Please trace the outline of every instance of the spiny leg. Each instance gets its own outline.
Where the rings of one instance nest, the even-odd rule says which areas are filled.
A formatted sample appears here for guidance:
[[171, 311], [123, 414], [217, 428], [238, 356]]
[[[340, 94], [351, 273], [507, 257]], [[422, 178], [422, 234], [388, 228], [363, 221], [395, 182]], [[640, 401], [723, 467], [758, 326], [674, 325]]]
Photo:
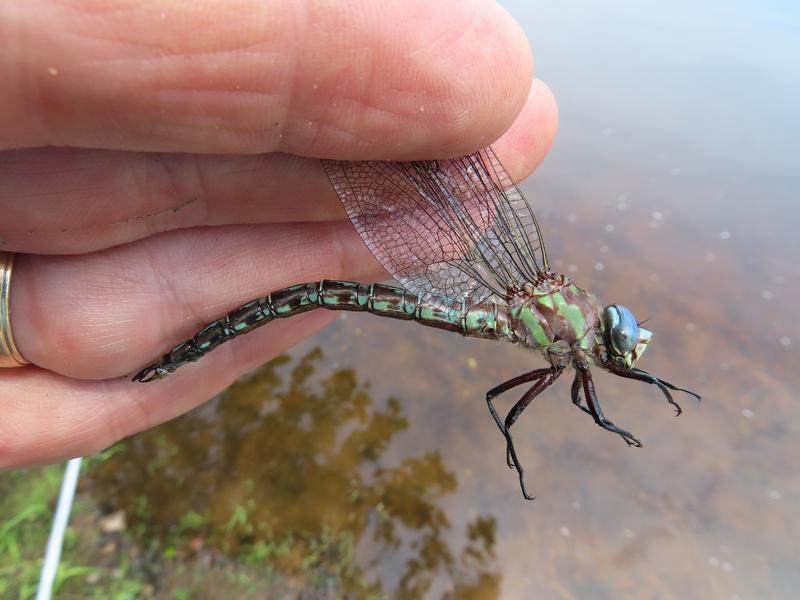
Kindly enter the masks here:
[[591, 416], [593, 416], [590, 410], [582, 405], [580, 391], [581, 393], [582, 380], [579, 372], [576, 372], [573, 382], [571, 386], [571, 396], [573, 404], [574, 404], [583, 411]]
[[523, 495], [526, 499], [530, 500], [534, 499], [526, 491], [524, 483], [523, 470], [516, 456], [512, 441], [505, 425], [501, 420], [492, 402], [495, 397], [513, 388], [528, 382], [539, 380], [551, 372], [551, 369], [543, 368], [526, 373], [513, 378], [493, 388], [486, 393], [486, 400], [491, 415], [507, 442], [507, 461], [510, 447], [510, 454], [513, 461], [513, 466], [518, 472]]
[[[592, 416], [599, 425], [607, 430], [608, 428], [595, 418], [595, 415], [590, 408], [587, 408], [582, 405], [581, 391], [583, 382], [583, 377], [580, 371], [576, 371], [575, 377], [571, 386], [571, 394], [572, 402], [584, 412]], [[634, 437], [627, 432], [615, 426], [603, 416], [595, 395], [596, 407], [601, 418], [605, 421], [606, 425], [611, 424], [614, 428], [610, 430], [620, 434], [629, 445], [637, 445], [632, 443], [621, 432], [623, 432], [631, 437]], [[640, 442], [638, 447], [642, 447]], [[592, 390], [593, 388], [593, 382], [592, 380]]]
[[513, 441], [509, 429], [510, 427], [526, 407], [531, 403], [533, 399], [547, 387], [557, 378], [561, 371], [551, 371], [540, 378], [523, 396], [514, 406], [507, 416], [504, 424], [503, 433], [506, 440], [506, 457], [507, 463], [510, 468], [515, 468], [518, 474], [521, 490], [524, 498], [531, 501], [535, 498], [529, 495], [526, 489], [524, 479], [524, 470], [517, 456]]
[[[510, 428], [514, 424], [521, 414], [533, 400], [536, 397], [554, 382], [563, 371], [563, 369], [548, 369], [546, 373], [523, 396], [512, 408], [507, 415], [504, 424], [506, 432], [507, 446], [506, 460], [509, 467], [513, 468], [519, 464], [515, 457], [515, 452], [513, 442], [510, 433]], [[514, 458], [513, 465], [511, 459]]]
[[679, 416], [682, 412], [680, 405], [674, 400], [669, 390], [678, 391], [690, 394], [699, 400], [702, 400], [699, 395], [687, 389], [680, 388], [653, 375], [643, 370], [637, 368], [625, 369], [619, 367], [613, 364], [608, 364], [609, 371], [619, 376], [656, 385], [662, 392], [668, 401], [675, 409], [675, 416]]
[[589, 410], [597, 424], [604, 429], [616, 433], [622, 437], [629, 446], [642, 447], [642, 443], [632, 434], [620, 428], [615, 425], [603, 415], [595, 390], [591, 374], [587, 367], [578, 368], [578, 375], [581, 379], [584, 394]]
[[486, 393], [486, 400], [490, 413], [501, 432], [506, 435], [505, 427], [492, 402], [494, 398], [511, 389], [518, 386], [542, 378], [552, 370], [547, 368], [541, 368], [515, 377], [493, 388]]

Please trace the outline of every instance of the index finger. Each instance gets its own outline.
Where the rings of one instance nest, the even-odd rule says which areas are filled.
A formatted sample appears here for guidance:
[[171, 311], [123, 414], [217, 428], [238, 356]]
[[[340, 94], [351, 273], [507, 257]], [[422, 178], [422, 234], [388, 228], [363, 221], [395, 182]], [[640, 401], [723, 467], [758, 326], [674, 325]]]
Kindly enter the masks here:
[[530, 49], [520, 28], [500, 6], [486, 1], [434, 2], [427, 0], [387, 0], [381, 3], [261, 0], [212, 0], [200, 3], [152, 1], [67, 3], [37, 0], [20, 3], [0, 3], [0, 33], [5, 39], [0, 64], [0, 148], [58, 145], [128, 150], [217, 153], [255, 153], [276, 151], [344, 159], [379, 159], [436, 158], [465, 154], [490, 143], [508, 128], [526, 100], [532, 73]]

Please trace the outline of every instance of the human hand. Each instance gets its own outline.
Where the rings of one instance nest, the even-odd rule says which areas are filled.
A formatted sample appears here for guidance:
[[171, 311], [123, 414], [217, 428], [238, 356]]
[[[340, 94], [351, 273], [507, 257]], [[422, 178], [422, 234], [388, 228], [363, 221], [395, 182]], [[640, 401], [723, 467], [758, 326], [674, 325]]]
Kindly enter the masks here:
[[128, 377], [207, 323], [245, 302], [291, 284], [328, 278], [371, 281], [386, 276], [351, 227], [317, 159], [415, 159], [460, 156], [492, 143], [510, 174], [518, 180], [536, 167], [551, 145], [557, 122], [555, 103], [545, 84], [531, 81], [531, 56], [522, 31], [504, 11], [492, 3], [395, 0], [373, 4], [314, 2], [105, 2], [66, 4], [43, 0], [0, 5], [0, 250], [17, 253], [11, 296], [11, 321], [17, 346], [31, 366], [0, 369], [0, 467], [42, 463], [94, 452], [124, 437], [185, 412], [335, 318], [335, 313], [316, 311], [271, 324], [218, 349], [160, 382], [142, 386]]

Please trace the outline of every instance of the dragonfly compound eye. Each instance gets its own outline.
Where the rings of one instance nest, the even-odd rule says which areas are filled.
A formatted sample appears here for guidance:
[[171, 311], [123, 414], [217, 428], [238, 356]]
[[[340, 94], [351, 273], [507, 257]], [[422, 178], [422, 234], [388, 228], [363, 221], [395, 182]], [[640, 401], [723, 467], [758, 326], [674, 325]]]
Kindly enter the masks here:
[[606, 307], [603, 313], [604, 328], [605, 328], [607, 340], [611, 347], [612, 353], [618, 356], [623, 356], [631, 352], [636, 346], [639, 339], [639, 326], [634, 316], [630, 310], [621, 305], [611, 305]]

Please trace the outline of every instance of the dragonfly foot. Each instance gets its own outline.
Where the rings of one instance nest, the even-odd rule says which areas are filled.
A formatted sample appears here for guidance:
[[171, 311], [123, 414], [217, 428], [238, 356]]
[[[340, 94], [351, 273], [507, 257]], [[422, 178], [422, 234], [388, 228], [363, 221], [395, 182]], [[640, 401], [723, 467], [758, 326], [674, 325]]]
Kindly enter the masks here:
[[687, 389], [678, 387], [651, 374], [639, 368], [623, 369], [611, 363], [607, 366], [611, 372], [619, 376], [656, 385], [664, 395], [670, 405], [672, 405], [675, 411], [675, 416], [678, 416], [683, 412], [680, 406], [674, 399], [669, 390], [683, 392], [695, 397], [698, 401], [702, 400], [701, 396]]
[[523, 497], [527, 500], [532, 500], [535, 498], [528, 493], [525, 485], [524, 476], [524, 470], [517, 456], [513, 440], [507, 427], [502, 423], [500, 423], [501, 430], [506, 440], [506, 460], [509, 467], [517, 471]]
[[532, 500], [535, 498], [527, 492], [524, 479], [524, 470], [517, 457], [515, 449], [510, 435], [506, 430], [507, 450], [507, 460], [514, 463], [509, 465], [510, 467], [515, 468], [518, 474], [519, 481], [523, 497], [527, 500]]
[[602, 421], [598, 421], [598, 425], [604, 429], [620, 435], [626, 443], [630, 446], [641, 448], [643, 446], [642, 442], [631, 433], [616, 426], [610, 421], [604, 418]]
[[[619, 434], [629, 446], [642, 447], [642, 442], [631, 433], [618, 427], [604, 416], [597, 396], [589, 369], [584, 367], [576, 370], [576, 375], [571, 388], [572, 400], [575, 405], [591, 415], [597, 424], [603, 429]], [[588, 409], [581, 405], [581, 389], [588, 405]]]

